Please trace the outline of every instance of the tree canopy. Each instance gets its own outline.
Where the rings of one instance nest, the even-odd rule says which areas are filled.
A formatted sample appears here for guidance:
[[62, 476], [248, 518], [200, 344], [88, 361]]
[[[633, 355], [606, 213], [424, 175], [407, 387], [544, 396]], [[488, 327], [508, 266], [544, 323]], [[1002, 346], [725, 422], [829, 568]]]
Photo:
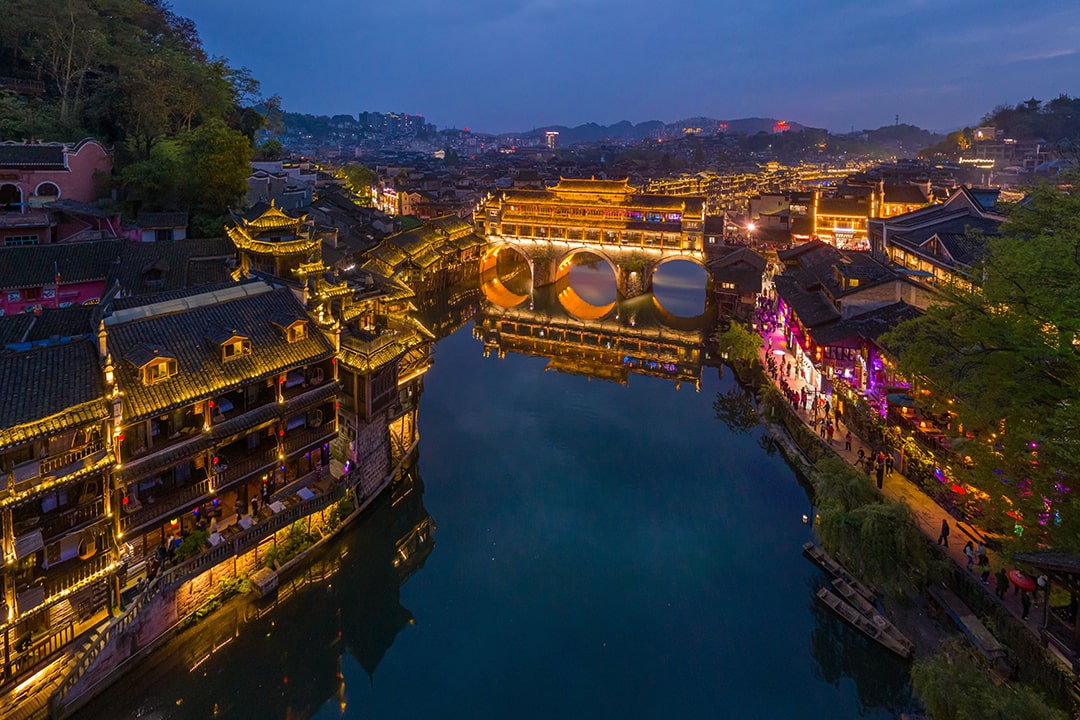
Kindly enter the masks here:
[[1080, 553], [1080, 448], [1077, 431], [1080, 427], [1080, 191], [1043, 186], [1033, 191], [1028, 201], [1013, 209], [999, 236], [987, 238], [988, 253], [977, 273], [985, 278], [981, 288], [950, 290], [947, 303], [930, 308], [923, 317], [904, 323], [882, 339], [898, 353], [901, 372], [926, 381], [931, 409], [955, 411], [963, 436], [955, 448], [968, 459], [965, 478], [987, 494], [986, 510], [1005, 528], [1015, 532], [1021, 545], [1043, 542]]
[[[61, 0], [45, 3], [28, 0], [8, 0], [0, 17], [0, 76], [43, 81], [47, 90], [41, 98], [0, 94], [0, 139], [73, 141], [92, 135], [115, 147], [117, 174], [130, 210], [188, 209], [194, 215], [221, 215], [226, 207], [240, 200], [245, 189], [235, 178], [248, 173], [253, 135], [265, 120], [252, 109], [259, 87], [248, 71], [232, 68], [225, 59], [207, 57], [192, 21], [174, 14], [164, 0]], [[181, 159], [190, 176], [182, 179], [168, 178]]]

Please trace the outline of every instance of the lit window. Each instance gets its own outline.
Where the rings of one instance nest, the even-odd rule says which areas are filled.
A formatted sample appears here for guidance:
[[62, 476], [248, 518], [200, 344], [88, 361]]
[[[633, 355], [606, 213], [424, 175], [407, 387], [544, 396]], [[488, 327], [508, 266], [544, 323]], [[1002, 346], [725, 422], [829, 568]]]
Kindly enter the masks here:
[[144, 382], [147, 386], [166, 379], [178, 373], [178, 366], [176, 360], [165, 358], [151, 362], [143, 368]]
[[223, 361], [251, 353], [251, 342], [245, 338], [235, 338], [225, 343], [222, 346]]

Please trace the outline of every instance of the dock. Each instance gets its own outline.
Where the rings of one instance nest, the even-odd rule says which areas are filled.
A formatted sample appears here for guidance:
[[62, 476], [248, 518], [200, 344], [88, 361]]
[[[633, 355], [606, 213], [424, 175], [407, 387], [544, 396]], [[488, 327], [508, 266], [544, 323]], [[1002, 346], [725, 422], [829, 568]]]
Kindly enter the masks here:
[[992, 663], [997, 663], [1005, 658], [1005, 652], [1002, 646], [986, 627], [963, 602], [948, 588], [943, 585], [930, 587], [928, 592], [937, 605], [943, 609], [978, 650]]

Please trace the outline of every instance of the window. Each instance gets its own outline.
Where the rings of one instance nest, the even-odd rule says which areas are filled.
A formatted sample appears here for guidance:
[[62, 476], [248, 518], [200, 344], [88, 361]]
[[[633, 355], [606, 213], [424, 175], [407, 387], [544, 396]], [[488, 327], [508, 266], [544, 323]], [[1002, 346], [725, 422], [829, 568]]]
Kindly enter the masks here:
[[221, 345], [222, 349], [223, 361], [251, 353], [251, 345], [250, 340], [243, 338], [235, 338]]
[[4, 246], [9, 247], [29, 245], [37, 245], [39, 241], [39, 235], [20, 235], [18, 236], [10, 236], [4, 239]]
[[736, 288], [735, 283], [729, 282], [721, 282], [722, 289], [731, 290], [735, 290]]
[[60, 189], [54, 183], [48, 182], [43, 182], [38, 185], [35, 194], [39, 197], [59, 198], [60, 194]]
[[41, 297], [41, 288], [26, 288], [23, 292], [24, 299], [28, 301], [32, 301], [37, 300]]
[[169, 358], [163, 358], [152, 362], [145, 366], [143, 370], [144, 376], [144, 384], [149, 385], [162, 381], [178, 373], [178, 368], [176, 360]]
[[288, 330], [288, 342], [291, 343], [297, 342], [307, 338], [307, 328], [306, 323], [301, 322], [293, 325]]

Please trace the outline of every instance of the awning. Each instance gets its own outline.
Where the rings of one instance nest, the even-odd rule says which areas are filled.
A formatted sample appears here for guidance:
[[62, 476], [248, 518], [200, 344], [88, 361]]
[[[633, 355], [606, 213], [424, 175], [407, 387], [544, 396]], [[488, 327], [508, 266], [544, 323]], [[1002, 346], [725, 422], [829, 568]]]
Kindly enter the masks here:
[[887, 394], [886, 399], [888, 404], [894, 406], [912, 408], [919, 407], [912, 396], [905, 394]]

